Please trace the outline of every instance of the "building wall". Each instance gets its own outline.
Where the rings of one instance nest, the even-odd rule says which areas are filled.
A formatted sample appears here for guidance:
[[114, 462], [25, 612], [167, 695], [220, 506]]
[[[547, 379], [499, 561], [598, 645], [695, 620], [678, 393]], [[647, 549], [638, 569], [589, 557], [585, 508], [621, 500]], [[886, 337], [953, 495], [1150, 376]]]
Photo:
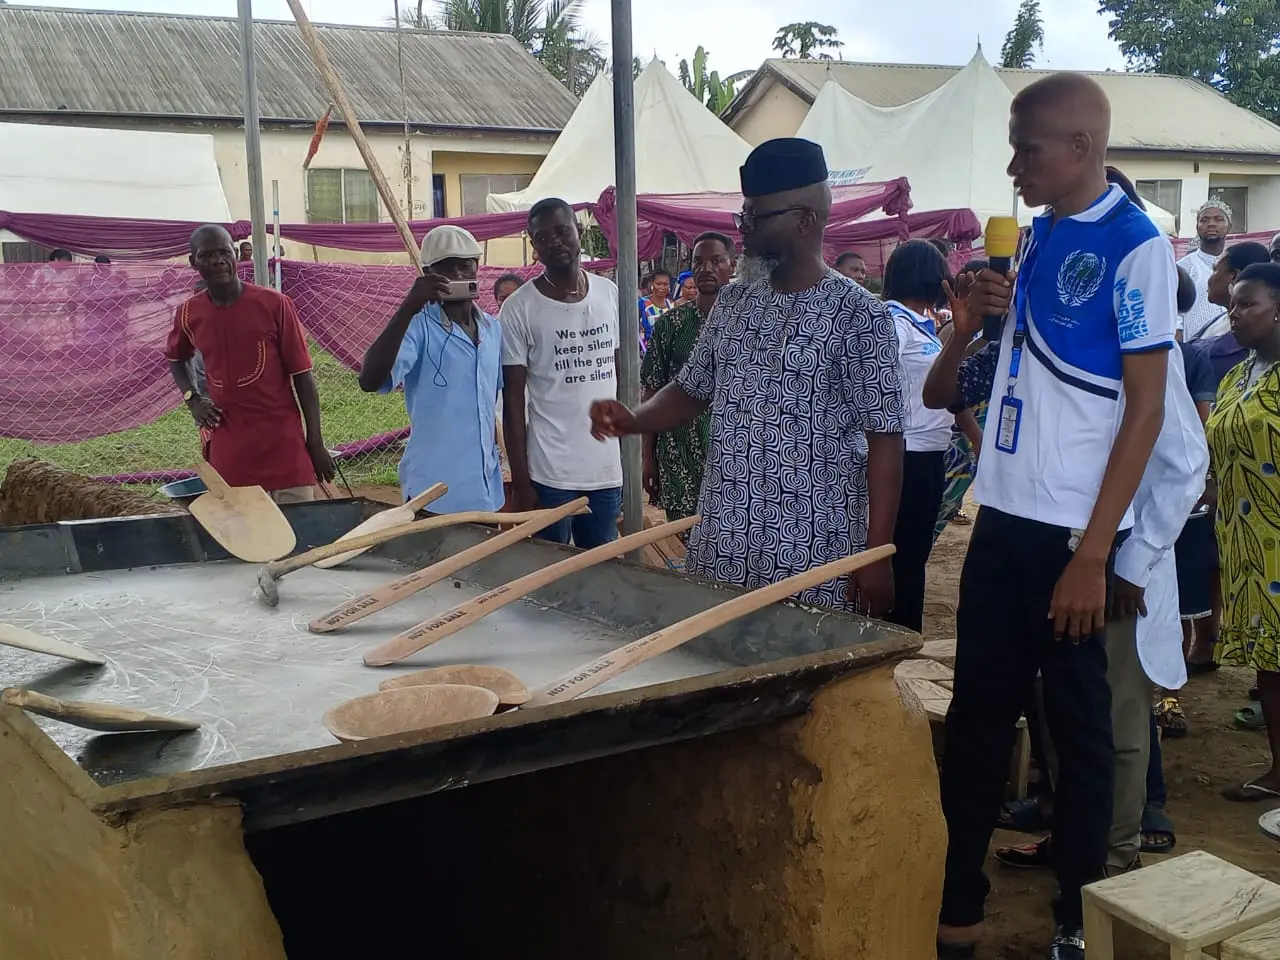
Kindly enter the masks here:
[[[412, 220], [432, 217], [432, 174], [445, 173], [448, 214], [453, 216], [461, 203], [459, 177], [463, 174], [534, 173], [554, 140], [478, 135], [441, 136], [413, 134], [410, 146], [412, 169]], [[306, 172], [301, 168], [311, 137], [311, 130], [265, 130], [261, 138], [265, 210], [270, 221], [272, 208], [271, 180], [279, 180], [281, 222], [307, 222]], [[249, 193], [243, 130], [226, 128], [213, 131], [216, 158], [232, 218], [249, 219]], [[366, 130], [370, 145], [402, 210], [408, 207], [408, 189], [402, 166], [404, 134]], [[365, 168], [354, 142], [339, 126], [328, 130], [310, 168]], [[362, 253], [285, 242], [287, 258], [372, 263], [405, 263], [406, 253]], [[490, 242], [487, 262], [496, 265], [523, 264], [523, 246], [519, 238]], [[180, 132], [191, 128], [177, 125], [163, 128]], [[391, 220], [384, 208], [381, 219]]]
[[737, 115], [729, 125], [744, 139], [753, 146], [770, 139], [794, 136], [806, 116], [810, 105], [786, 87], [769, 78], [765, 82], [766, 88], [755, 101]]
[[[433, 155], [433, 174], [444, 176], [447, 215], [451, 217], [463, 216], [461, 176], [477, 174], [523, 174], [533, 176], [542, 161], [542, 155], [458, 152], [450, 150], [436, 149]], [[532, 252], [523, 237], [494, 239], [486, 244], [486, 263], [504, 265], [526, 265]]]

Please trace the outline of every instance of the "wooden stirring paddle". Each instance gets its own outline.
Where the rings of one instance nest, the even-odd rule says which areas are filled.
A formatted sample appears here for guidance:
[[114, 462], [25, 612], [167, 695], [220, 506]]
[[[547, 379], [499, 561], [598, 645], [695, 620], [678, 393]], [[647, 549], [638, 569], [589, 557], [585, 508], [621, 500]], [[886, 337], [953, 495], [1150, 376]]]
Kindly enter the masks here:
[[[831, 562], [739, 596], [639, 639], [581, 666], [535, 691], [526, 703], [516, 709], [554, 704], [577, 697], [634, 667], [714, 629], [802, 591], [845, 576], [861, 568], [886, 559], [896, 551], [893, 545], [885, 545]], [[432, 724], [474, 719], [474, 714], [460, 711], [457, 716], [434, 714]]]
[[564, 577], [687, 530], [699, 521], [701, 517], [695, 516], [677, 521], [661, 524], [583, 552], [514, 580], [467, 601], [445, 613], [414, 626], [365, 654], [364, 663], [369, 666], [385, 666], [395, 663], [452, 634], [532, 592]]
[[106, 732], [185, 731], [197, 730], [201, 724], [194, 721], [163, 716], [136, 709], [106, 703], [82, 701], [65, 701], [23, 688], [7, 688], [0, 697], [3, 702], [30, 712], [82, 728]]
[[324, 633], [335, 631], [396, 603], [426, 588], [450, 575], [515, 543], [528, 538], [557, 522], [582, 511], [589, 503], [588, 498], [581, 497], [559, 507], [542, 511], [540, 515], [461, 552], [353, 599], [310, 623], [308, 627], [311, 632]]
[[425, 519], [401, 524], [350, 539], [343, 538], [297, 555], [265, 564], [259, 571], [258, 582], [261, 597], [270, 606], [277, 606], [279, 599], [277, 583], [283, 576], [311, 565], [324, 566], [324, 559], [345, 552], [357, 553], [401, 537], [446, 527], [470, 523], [497, 524], [519, 523], [542, 518], [547, 511], [531, 511], [520, 513], [502, 513], [482, 511], [471, 511], [430, 517]]
[[0, 623], [0, 644], [93, 665], [101, 665], [106, 662], [103, 657], [84, 648], [13, 625]]

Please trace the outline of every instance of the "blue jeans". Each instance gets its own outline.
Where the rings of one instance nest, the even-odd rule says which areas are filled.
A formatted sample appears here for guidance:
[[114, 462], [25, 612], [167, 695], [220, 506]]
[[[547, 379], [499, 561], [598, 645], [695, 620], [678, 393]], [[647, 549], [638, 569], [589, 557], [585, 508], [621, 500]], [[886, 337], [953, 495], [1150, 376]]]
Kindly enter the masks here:
[[583, 496], [588, 498], [591, 513], [571, 516], [548, 527], [538, 534], [539, 538], [568, 545], [572, 535], [572, 542], [581, 549], [590, 549], [618, 538], [617, 522], [621, 509], [622, 491], [621, 487], [587, 491], [574, 491], [557, 489], [534, 482], [533, 486], [542, 508], [555, 508]]

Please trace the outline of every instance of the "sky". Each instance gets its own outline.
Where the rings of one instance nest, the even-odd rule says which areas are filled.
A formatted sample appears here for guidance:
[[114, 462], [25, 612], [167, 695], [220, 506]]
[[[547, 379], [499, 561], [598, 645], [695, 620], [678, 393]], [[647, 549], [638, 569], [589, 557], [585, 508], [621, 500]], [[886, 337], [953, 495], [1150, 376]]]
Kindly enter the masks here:
[[[770, 55], [773, 35], [784, 24], [812, 20], [836, 26], [845, 45], [840, 54], [849, 60], [960, 65], [968, 61], [980, 40], [988, 59], [996, 62], [1005, 35], [1013, 21], [1018, 0], [726, 0], [691, 5], [687, 0], [633, 0], [633, 51], [646, 60], [655, 53], [673, 69], [681, 58], [691, 58], [698, 44], [708, 49], [710, 67], [724, 75], [757, 68]], [[1036, 66], [1058, 69], [1097, 70], [1123, 68], [1123, 57], [1107, 35], [1107, 18], [1096, 13], [1097, 0], [1042, 0], [1047, 40]], [[232, 16], [237, 14], [237, 0], [68, 0], [39, 4], [10, 0], [11, 4]], [[303, 0], [314, 22], [378, 25], [390, 22], [393, 0]], [[584, 0], [582, 24], [608, 45], [611, 32], [609, 0]], [[290, 19], [286, 0], [253, 0], [254, 15], [260, 19]], [[402, 8], [414, 4], [416, 0], [402, 0]]]

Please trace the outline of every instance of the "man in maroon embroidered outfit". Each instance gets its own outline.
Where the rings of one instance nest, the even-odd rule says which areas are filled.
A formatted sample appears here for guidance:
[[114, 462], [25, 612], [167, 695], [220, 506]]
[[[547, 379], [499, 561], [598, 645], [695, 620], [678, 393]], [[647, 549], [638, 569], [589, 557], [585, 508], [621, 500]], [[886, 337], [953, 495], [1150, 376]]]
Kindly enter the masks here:
[[[281, 503], [313, 500], [315, 483], [333, 479], [334, 465], [321, 436], [319, 398], [304, 334], [291, 300], [276, 291], [241, 281], [236, 273], [236, 252], [228, 231], [214, 224], [198, 228], [191, 237], [189, 262], [200, 274], [206, 287], [179, 307], [165, 352], [172, 375], [201, 431], [203, 455], [231, 486], [259, 485]], [[198, 349], [206, 369], [208, 396], [202, 395], [192, 383], [188, 363]]]

